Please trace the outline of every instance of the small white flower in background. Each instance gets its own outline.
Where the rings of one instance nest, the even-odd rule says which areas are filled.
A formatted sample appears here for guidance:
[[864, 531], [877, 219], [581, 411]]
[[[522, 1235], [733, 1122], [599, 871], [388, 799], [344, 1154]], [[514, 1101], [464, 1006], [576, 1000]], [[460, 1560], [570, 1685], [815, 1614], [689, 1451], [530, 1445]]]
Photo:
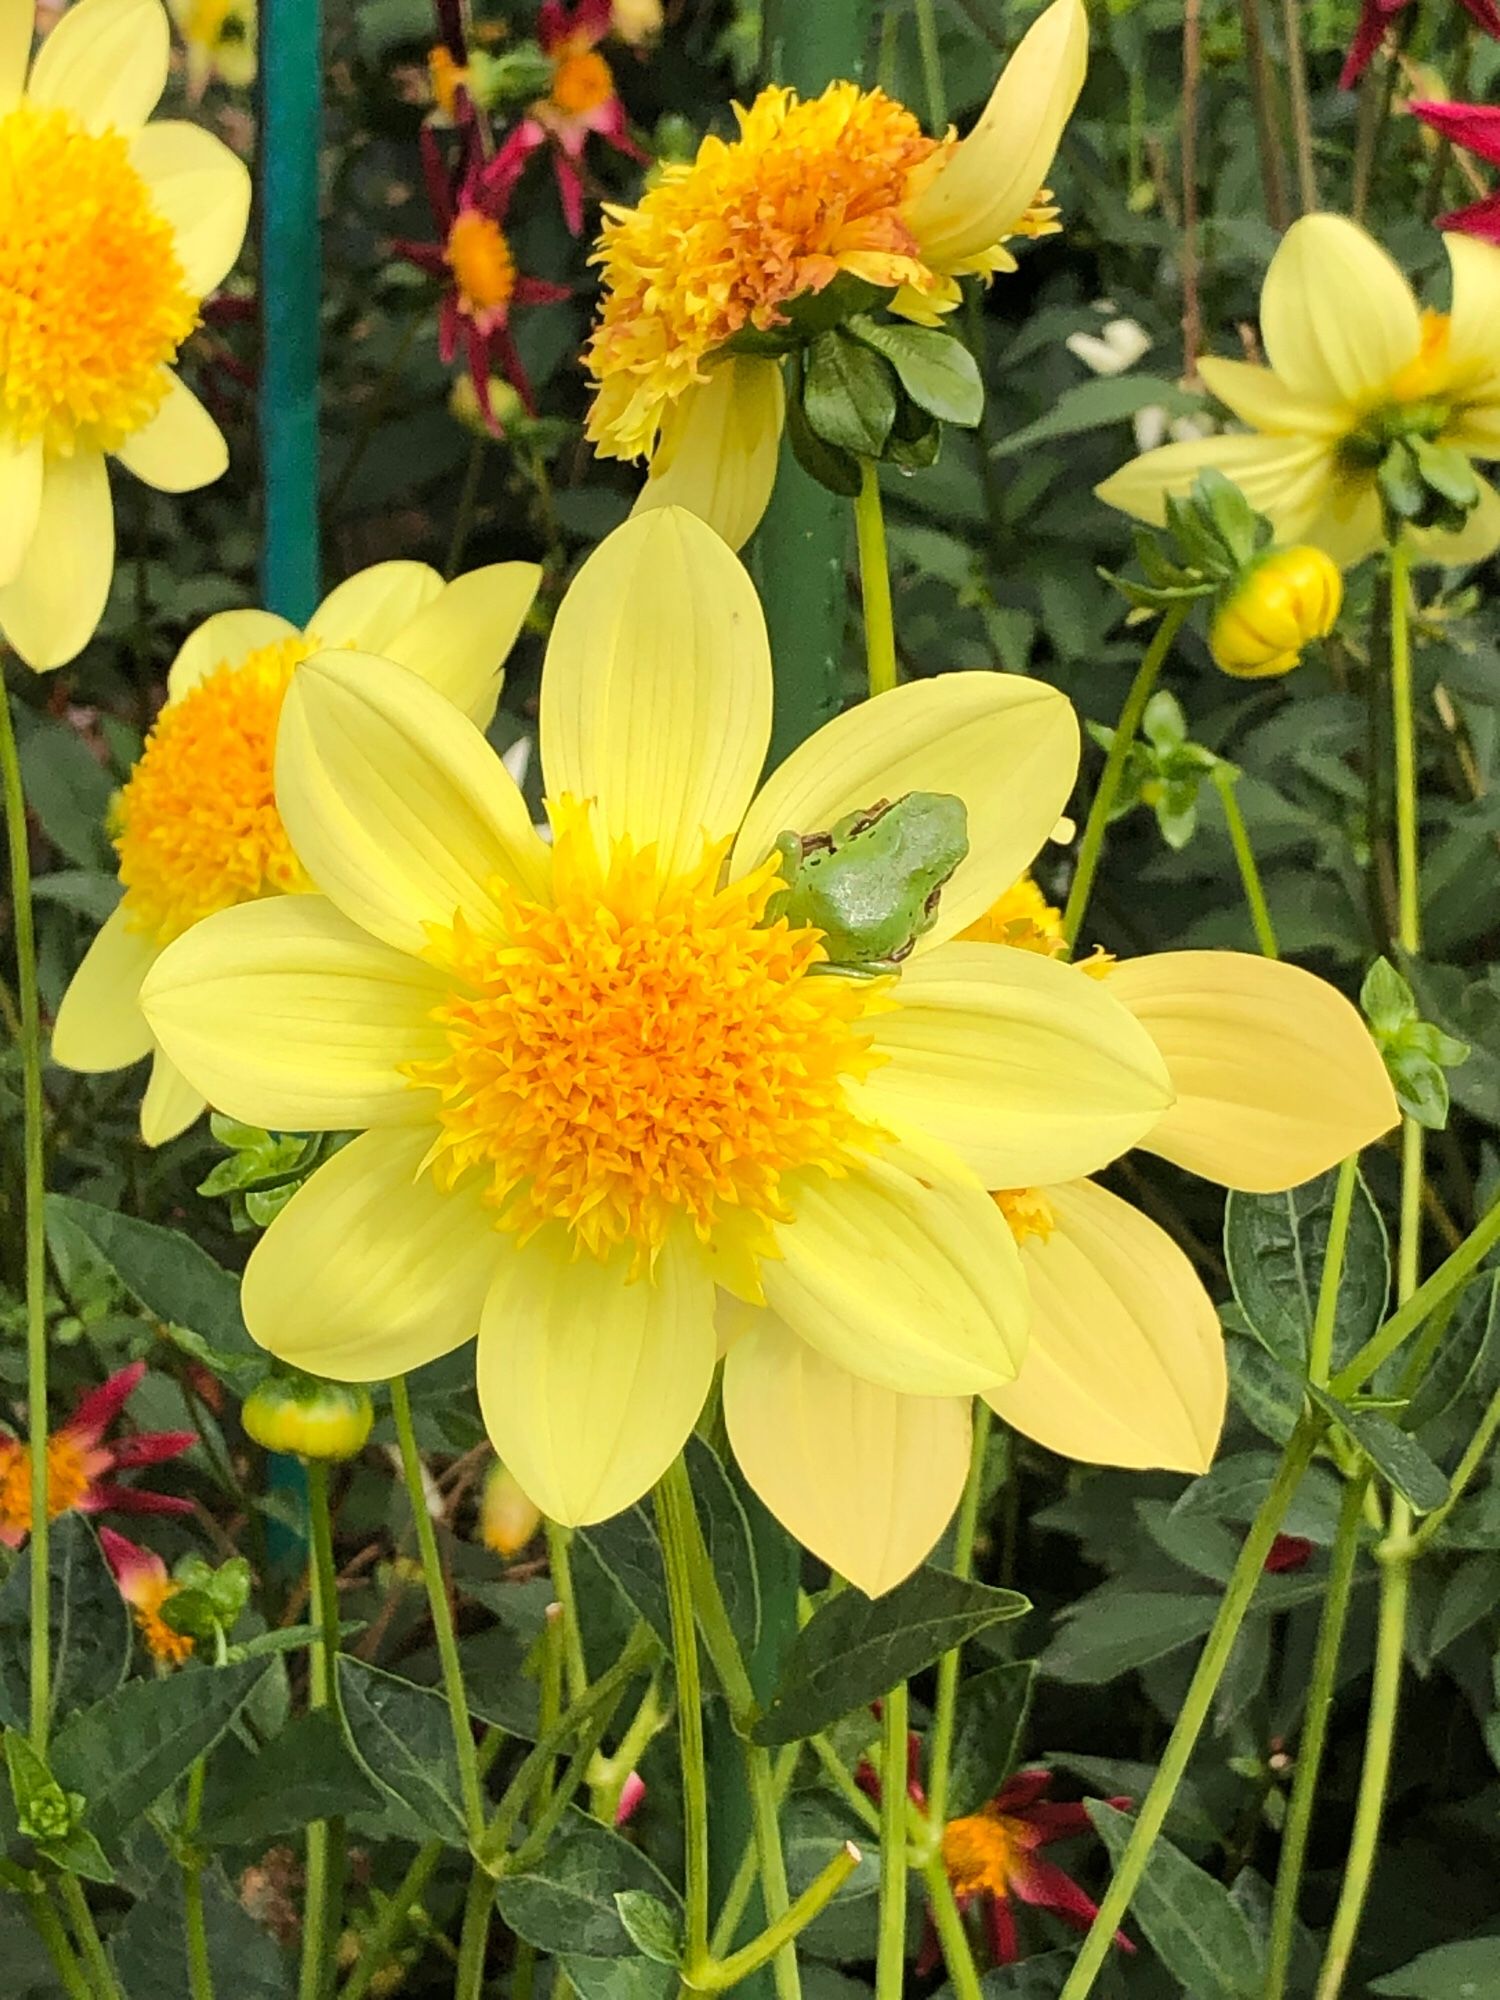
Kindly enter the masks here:
[[1152, 405], [1137, 412], [1132, 422], [1138, 451], [1149, 450], [1166, 441], [1185, 442], [1209, 436], [1219, 428], [1213, 417], [1206, 413], [1170, 418], [1164, 406]]
[[[1075, 333], [1065, 338], [1065, 347], [1096, 376], [1110, 378], [1125, 374], [1150, 351], [1154, 343], [1144, 328], [1133, 319], [1118, 315], [1107, 318], [1098, 334]], [[1217, 427], [1213, 419], [1203, 414], [1173, 418], [1162, 405], [1150, 405], [1134, 413], [1133, 424], [1137, 451], [1146, 451], [1167, 440], [1181, 442], [1210, 435]], [[1102, 314], [1114, 314], [1113, 302], [1100, 299], [1094, 308]]]

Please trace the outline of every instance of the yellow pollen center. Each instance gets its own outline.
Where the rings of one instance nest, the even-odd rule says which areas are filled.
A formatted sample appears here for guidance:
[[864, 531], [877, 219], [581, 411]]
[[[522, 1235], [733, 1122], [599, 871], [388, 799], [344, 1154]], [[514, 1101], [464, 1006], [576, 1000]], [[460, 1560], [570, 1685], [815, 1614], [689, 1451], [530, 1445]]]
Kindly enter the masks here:
[[163, 710], [131, 775], [113, 805], [112, 828], [129, 927], [165, 945], [207, 914], [272, 894], [304, 892], [312, 886], [291, 848], [274, 801], [274, 748], [282, 702], [294, 668], [319, 647], [316, 639], [299, 635], [255, 651], [239, 663], [219, 665]]
[[1449, 357], [1451, 326], [1450, 315], [1431, 309], [1424, 309], [1421, 314], [1419, 352], [1391, 381], [1384, 397], [1398, 404], [1421, 401], [1442, 394], [1451, 386]]
[[614, 95], [615, 87], [613, 75], [607, 60], [594, 49], [577, 48], [564, 51], [556, 60], [549, 99], [557, 110], [568, 116], [586, 115], [608, 101]]
[[[47, 1469], [47, 1514], [51, 1520], [71, 1510], [87, 1495], [91, 1482], [86, 1452], [66, 1430], [49, 1438], [46, 1445]], [[0, 1527], [13, 1533], [29, 1533], [32, 1528], [30, 1447], [11, 1440], [0, 1442]]]
[[427, 58], [430, 84], [436, 104], [444, 116], [451, 118], [455, 115], [458, 88], [469, 88], [469, 71], [467, 66], [458, 64], [446, 45], [439, 44], [430, 49]]
[[944, 1829], [942, 1844], [943, 1865], [955, 1892], [960, 1898], [982, 1893], [1002, 1896], [1006, 1895], [1017, 1848], [1029, 1844], [1016, 1836], [1026, 1833], [1024, 1825], [991, 1809], [950, 1821]]
[[724, 847], [710, 846], [696, 870], [663, 881], [653, 852], [618, 844], [602, 865], [584, 814], [566, 800], [557, 810], [552, 903], [544, 905], [502, 888], [503, 933], [480, 938], [461, 922], [434, 937], [434, 955], [451, 968], [454, 990], [434, 1014], [448, 1041], [445, 1055], [411, 1067], [410, 1077], [440, 1092], [434, 1170], [444, 1187], [477, 1169], [500, 1225], [526, 1237], [548, 1222], [567, 1227], [577, 1248], [603, 1258], [621, 1244], [633, 1245], [636, 1270], [646, 1270], [675, 1224], [686, 1222], [706, 1242], [718, 1228], [749, 1224], [752, 1248], [765, 1251], [768, 1221], [785, 1217], [781, 1182], [800, 1169], [840, 1172], [848, 1149], [875, 1140], [847, 1104], [845, 1085], [875, 1063], [862, 1017], [885, 1003], [878, 988], [833, 976], [808, 976], [824, 956], [820, 931], [762, 923], [767, 900], [780, 884], [772, 861], [736, 882], [720, 884]]
[[181, 1587], [167, 1575], [142, 1577], [133, 1587], [131, 1605], [132, 1616], [149, 1654], [155, 1660], [176, 1668], [190, 1657], [194, 1649], [193, 1639], [169, 1626], [161, 1615], [161, 1607], [177, 1594]]
[[1044, 1193], [1037, 1188], [1024, 1188], [996, 1192], [993, 1197], [1018, 1244], [1025, 1242], [1030, 1236], [1045, 1242], [1050, 1238], [1055, 1226], [1054, 1212]]
[[513, 258], [504, 232], [497, 223], [476, 209], [463, 209], [455, 216], [446, 242], [446, 257], [465, 307], [472, 312], [494, 311], [507, 305], [514, 290], [516, 274]]
[[153, 205], [147, 185], [131, 163], [127, 140], [114, 132], [88, 133], [65, 110], [40, 108], [24, 101], [0, 119], [0, 414], [11, 433], [24, 439], [40, 434], [52, 451], [114, 450], [155, 415], [169, 386], [164, 370], [197, 322], [197, 301], [186, 288], [171, 226]]

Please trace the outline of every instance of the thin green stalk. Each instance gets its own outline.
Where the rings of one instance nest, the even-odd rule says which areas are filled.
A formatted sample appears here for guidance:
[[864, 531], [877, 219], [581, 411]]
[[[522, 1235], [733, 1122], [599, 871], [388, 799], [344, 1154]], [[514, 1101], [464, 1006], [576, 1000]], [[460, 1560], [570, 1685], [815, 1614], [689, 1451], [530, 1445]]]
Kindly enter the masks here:
[[30, 1739], [37, 1754], [45, 1759], [50, 1725], [50, 1593], [48, 1493], [48, 1361], [45, 1311], [44, 1162], [45, 1131], [42, 1083], [42, 1050], [26, 807], [9, 694], [0, 677], [0, 772], [9, 847], [14, 939], [20, 1002], [24, 1140], [24, 1271], [27, 1337], [27, 1398], [30, 1435]]
[[1372, 62], [1365, 72], [1360, 84], [1351, 192], [1350, 213], [1355, 222], [1363, 222], [1368, 207], [1375, 163], [1391, 112], [1399, 66], [1398, 56], [1392, 52], [1380, 66]]
[[[729, 1890], [724, 1899], [710, 1939], [710, 1951], [718, 1959], [733, 1938], [743, 1918], [759, 1872], [758, 1854], [753, 1837], [747, 1845]], [[775, 1805], [778, 1811], [786, 1796], [798, 1761], [801, 1745], [793, 1742], [783, 1748], [773, 1767], [772, 1779]]]
[[709, 1897], [708, 1801], [703, 1720], [703, 1699], [693, 1598], [693, 1569], [690, 1525], [684, 1514], [683, 1483], [665, 1476], [655, 1490], [655, 1505], [664, 1558], [675, 1667], [683, 1791], [685, 1907], [684, 1964], [687, 1981], [708, 1959]]
[[[951, 1758], [955, 1730], [962, 1649], [954, 1648], [939, 1661], [933, 1725], [929, 1741], [928, 1776], [928, 1816], [935, 1838], [940, 1838], [946, 1820]], [[984, 1470], [993, 1418], [988, 1404], [975, 1399], [970, 1463], [956, 1521], [952, 1571], [965, 1579], [971, 1570]]]
[[[1212, 778], [1219, 795], [1259, 949], [1263, 956], [1274, 960], [1280, 957], [1278, 942], [1259, 871], [1237, 796], [1237, 773], [1221, 761], [1212, 768]], [[1291, 4], [1300, 4], [1300, 0], [1291, 0]]]
[[925, 1863], [923, 1874], [934, 1925], [957, 2000], [982, 2000], [982, 1985], [974, 1963], [973, 1952], [945, 1869], [939, 1855]]
[[1417, 954], [1421, 944], [1415, 756], [1416, 741], [1410, 640], [1411, 556], [1405, 544], [1399, 542], [1390, 549], [1390, 657], [1398, 880], [1398, 942], [1403, 952]]
[[1409, 1553], [1413, 1558], [1423, 1553], [1434, 1541], [1479, 1469], [1486, 1461], [1500, 1427], [1500, 1391], [1496, 1391], [1451, 1478], [1448, 1498], [1423, 1521], [1411, 1539]]
[[825, 1735], [819, 1734], [807, 1739], [832, 1786], [838, 1791], [851, 1811], [862, 1821], [870, 1833], [878, 1838], [881, 1824], [879, 1811], [857, 1784], [837, 1751]]
[[585, 1783], [588, 1769], [603, 1736], [610, 1724], [623, 1687], [612, 1702], [597, 1707], [579, 1730], [575, 1749], [558, 1784], [547, 1795], [544, 1804], [529, 1829], [525, 1840], [516, 1851], [512, 1866], [523, 1869], [539, 1861], [554, 1831], [580, 1787]]
[[469, 1709], [448, 1594], [427, 1499], [406, 1381], [396, 1376], [389, 1385], [403, 1469], [440, 1661], [458, 1768], [466, 1826], [472, 1847], [478, 1848], [485, 1835], [485, 1805]]
[[884, 1698], [882, 1720], [880, 1873], [875, 2000], [902, 2000], [905, 1977], [907, 1856], [906, 1822], [908, 1737], [908, 1697], [906, 1683], [900, 1682]]
[[934, 0], [916, 0], [916, 24], [929, 128], [934, 136], [941, 136], [947, 128], [948, 115]]
[[458, 572], [472, 529], [488, 444], [488, 435], [478, 434], [472, 440], [457, 503], [454, 522], [444, 566], [443, 576], [451, 580]]
[[706, 1968], [695, 1983], [700, 1990], [719, 1991], [729, 1990], [791, 1945], [797, 1936], [823, 1910], [861, 1862], [861, 1852], [852, 1842], [846, 1842], [784, 1913], [743, 1948]]
[[182, 1865], [182, 1871], [189, 1982], [192, 2000], [214, 2000], [214, 1987], [203, 1898], [203, 1858], [196, 1841], [206, 1778], [206, 1758], [200, 1757], [194, 1764], [189, 1776], [181, 1835], [187, 1850]]
[[547, 1518], [544, 1522], [550, 1572], [563, 1620], [563, 1658], [569, 1702], [577, 1702], [587, 1690], [588, 1677], [570, 1559], [571, 1531]]
[[70, 2000], [95, 2000], [61, 1920], [44, 1890], [28, 1882], [23, 1892], [32, 1923], [45, 1946]]
[[1355, 1191], [1358, 1179], [1358, 1157], [1355, 1153], [1341, 1163], [1335, 1190], [1325, 1254], [1308, 1353], [1308, 1373], [1310, 1381], [1317, 1387], [1326, 1387], [1330, 1374], [1338, 1301]]
[[[769, 1752], [753, 1744], [745, 1744], [746, 1775], [750, 1798], [753, 1833], [759, 1861], [762, 1899], [769, 1929], [779, 1937], [792, 1908], [778, 1823], [778, 1800]], [[772, 1968], [778, 2000], [801, 2000], [801, 1985], [795, 1946], [789, 1936], [774, 1953]]]
[[1146, 707], [1166, 659], [1191, 606], [1186, 603], [1173, 605], [1164, 615], [1151, 640], [1127, 696], [1108, 751], [1099, 786], [1092, 803], [1080, 845], [1078, 863], [1064, 913], [1064, 933], [1069, 946], [1076, 944], [1102, 851], [1111, 809]]
[[588, 1776], [593, 1816], [605, 1824], [612, 1824], [618, 1811], [626, 1783], [650, 1744], [670, 1719], [663, 1707], [657, 1678], [654, 1674], [632, 1720], [608, 1757], [600, 1755], [594, 1758]]
[[[344, 1851], [343, 1820], [316, 1820], [307, 1827], [303, 1933], [298, 1992], [299, 2000], [321, 2000], [333, 1988], [341, 1923]], [[320, 1635], [311, 1648], [310, 1707], [339, 1713], [336, 1659], [339, 1646], [339, 1615], [326, 1461], [312, 1460], [307, 1463], [307, 1500], [311, 1561], [311, 1613]]]
[[119, 1988], [79, 1879], [71, 1873], [63, 1872], [57, 1878], [58, 1892], [71, 1926], [78, 1951], [86, 1969], [90, 2000], [120, 2000]]
[[877, 465], [869, 459], [861, 461], [861, 487], [855, 502], [855, 518], [864, 618], [868, 689], [871, 698], [896, 687], [898, 675], [888, 557]]
[[1303, 1869], [1336, 1685], [1337, 1667], [1347, 1620], [1369, 1474], [1352, 1477], [1345, 1489], [1322, 1607], [1294, 1778], [1277, 1869], [1270, 1930], [1264, 2000], [1283, 2000], [1291, 1961]]
[[1320, 206], [1316, 169], [1305, 55], [1302, 32], [1302, 11], [1306, 0], [1283, 0], [1282, 15], [1283, 33], [1300, 207], [1302, 213], [1314, 213]]
[[1500, 1199], [1496, 1200], [1464, 1241], [1389, 1318], [1330, 1382], [1334, 1394], [1344, 1399], [1357, 1392], [1375, 1374], [1382, 1364], [1464, 1284], [1500, 1240]]
[[1323, 1420], [1315, 1413], [1303, 1416], [1282, 1453], [1278, 1469], [1247, 1533], [1162, 1757], [1109, 1886], [1060, 1996], [1060, 2000], [1081, 2000], [1091, 1992], [1185, 1774], [1240, 1629], [1254, 1597], [1268, 1553], [1322, 1434]]
[[472, 1872], [465, 1900], [460, 1935], [459, 1959], [454, 1988], [454, 2000], [479, 2000], [483, 1989], [489, 1936], [494, 1906], [495, 1879], [476, 1863]]

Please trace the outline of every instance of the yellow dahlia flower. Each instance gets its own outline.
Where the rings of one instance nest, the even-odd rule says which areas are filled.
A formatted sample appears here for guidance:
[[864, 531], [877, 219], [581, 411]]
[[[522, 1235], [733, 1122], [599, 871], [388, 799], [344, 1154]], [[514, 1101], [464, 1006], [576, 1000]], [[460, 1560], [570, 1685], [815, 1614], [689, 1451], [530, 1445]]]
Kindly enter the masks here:
[[167, 79], [170, 30], [160, 0], [79, 0], [50, 33], [27, 73], [34, 10], [22, 0], [0, 0], [0, 636], [38, 670], [65, 664], [85, 646], [102, 616], [114, 566], [113, 516], [105, 458], [110, 453], [146, 484], [174, 493], [218, 479], [228, 461], [216, 422], [170, 369], [205, 297], [221, 283], [239, 253], [248, 217], [251, 184], [245, 166], [213, 135], [180, 121], [147, 122]]
[[[249, 1261], [242, 1301], [254, 1337], [295, 1364], [336, 1379], [368, 1380], [411, 1369], [477, 1335], [479, 1400], [495, 1447], [524, 1490], [556, 1520], [588, 1523], [628, 1505], [666, 1470], [698, 1417], [716, 1364], [716, 1302], [733, 1298], [750, 1318], [729, 1356], [725, 1405], [737, 1444], [796, 1372], [828, 1388], [827, 1458], [848, 1469], [850, 1506], [883, 1520], [918, 1480], [950, 1507], [965, 1473], [966, 1396], [1016, 1374], [1030, 1317], [1019, 1251], [986, 1188], [1076, 1179], [1150, 1134], [1172, 1098], [1165, 1065], [1148, 1034], [1104, 986], [1037, 954], [957, 939], [1048, 835], [1075, 780], [1078, 726], [1064, 697], [1032, 679], [972, 671], [910, 685], [835, 719], [757, 788], [770, 730], [772, 683], [764, 619], [746, 572], [716, 533], [684, 510], [661, 509], [625, 524], [588, 559], [560, 608], [543, 671], [539, 738], [555, 844], [540, 839], [506, 770], [470, 722], [405, 669], [329, 652], [300, 665], [288, 691], [277, 748], [277, 802], [297, 857], [323, 896], [270, 899], [211, 916], [161, 954], [141, 990], [152, 1031], [195, 1088], [232, 1115], [285, 1130], [361, 1129], [282, 1209]], [[892, 976], [867, 980], [826, 971], [821, 932], [765, 918], [778, 882], [776, 841], [918, 789], [957, 796], [967, 807], [969, 851], [941, 891], [934, 922]], [[806, 1511], [753, 1453], [746, 1471], [794, 1530]], [[900, 1575], [855, 1553], [847, 1568], [869, 1589]]]
[[[1199, 363], [1204, 382], [1250, 430], [1164, 446], [1136, 458], [1098, 488], [1099, 498], [1142, 520], [1161, 526], [1168, 495], [1186, 496], [1199, 472], [1212, 466], [1234, 480], [1254, 508], [1271, 519], [1279, 542], [1313, 542], [1346, 568], [1378, 549], [1386, 534], [1377, 473], [1390, 446], [1408, 442], [1419, 456], [1442, 447], [1470, 461], [1500, 459], [1500, 247], [1462, 235], [1444, 236], [1453, 273], [1450, 311], [1421, 311], [1402, 272], [1356, 223], [1321, 213], [1294, 222], [1271, 261], [1261, 295], [1261, 332], [1270, 367], [1208, 357]], [[1476, 502], [1459, 530], [1407, 529], [1418, 555], [1447, 565], [1478, 561], [1500, 547], [1500, 492], [1475, 473]]]
[[64, 993], [53, 1032], [53, 1059], [68, 1069], [98, 1073], [154, 1058], [141, 1109], [141, 1136], [153, 1146], [178, 1135], [203, 1111], [204, 1101], [156, 1044], [136, 1001], [142, 979], [163, 947], [208, 914], [263, 897], [305, 893], [312, 887], [275, 809], [273, 764], [278, 725], [288, 683], [298, 662], [325, 647], [350, 648], [403, 664], [483, 726], [499, 700], [502, 664], [530, 608], [541, 573], [531, 564], [507, 563], [472, 572], [448, 584], [424, 563], [393, 561], [371, 567], [337, 587], [318, 608], [304, 633], [266, 610], [231, 610], [210, 617], [184, 642], [168, 674], [168, 700], [112, 809], [112, 830], [123, 894]]
[[736, 338], [772, 333], [788, 324], [788, 309], [846, 275], [893, 292], [892, 310], [931, 324], [958, 302], [960, 275], [1014, 269], [1006, 238], [1047, 233], [1057, 226], [1042, 184], [1084, 79], [1088, 30], [1082, 0], [1054, 0], [1022, 39], [975, 128], [965, 139], [926, 136], [912, 113], [882, 92], [840, 81], [806, 102], [784, 87], [769, 87], [740, 118], [737, 139], [706, 138], [690, 163], [668, 163], [635, 209], [608, 208], [599, 250], [605, 301], [585, 359], [597, 385], [587, 431], [601, 455], [651, 461], [641, 506], [686, 504], [739, 547], [763, 513], [774, 479], [783, 404], [779, 361], [734, 350]]
[[212, 80], [217, 77], [232, 89], [248, 89], [255, 81], [257, 70], [257, 13], [255, 0], [168, 0], [169, 9], [184, 41], [189, 98], [196, 103]]

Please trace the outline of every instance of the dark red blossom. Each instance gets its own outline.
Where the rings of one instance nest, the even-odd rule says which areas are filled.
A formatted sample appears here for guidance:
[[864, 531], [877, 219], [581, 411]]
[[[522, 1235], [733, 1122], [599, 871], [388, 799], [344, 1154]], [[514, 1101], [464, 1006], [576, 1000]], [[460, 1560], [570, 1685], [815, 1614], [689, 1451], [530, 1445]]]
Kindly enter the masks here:
[[[1396, 16], [1409, 4], [1409, 0], [1362, 0], [1360, 15], [1340, 78], [1341, 88], [1350, 89], [1357, 83], [1382, 44]], [[1478, 29], [1500, 41], [1500, 9], [1494, 0], [1460, 0], [1464, 8]]]
[[599, 136], [616, 151], [639, 162], [647, 157], [629, 137], [625, 109], [617, 94], [613, 72], [597, 46], [611, 29], [611, 0], [579, 0], [571, 8], [562, 0], [544, 0], [538, 23], [541, 47], [553, 66], [548, 95], [533, 102], [497, 157], [513, 162], [517, 173], [538, 148], [551, 146], [555, 176], [567, 226], [574, 236], [582, 233], [584, 193], [580, 165], [590, 134]]
[[[197, 1441], [193, 1431], [144, 1432], [107, 1442], [105, 1434], [145, 1375], [146, 1363], [140, 1360], [119, 1371], [81, 1398], [69, 1419], [46, 1439], [48, 1518], [68, 1512], [187, 1513], [194, 1509], [190, 1500], [116, 1483], [109, 1475], [161, 1463], [182, 1454]], [[13, 1438], [0, 1438], [0, 1542], [18, 1549], [31, 1529], [30, 1447]]]
[[[1410, 109], [1417, 118], [1461, 148], [1500, 166], [1500, 108], [1458, 103], [1425, 101], [1412, 103]], [[1475, 203], [1439, 217], [1439, 226], [1471, 235], [1500, 246], [1500, 188]]]

